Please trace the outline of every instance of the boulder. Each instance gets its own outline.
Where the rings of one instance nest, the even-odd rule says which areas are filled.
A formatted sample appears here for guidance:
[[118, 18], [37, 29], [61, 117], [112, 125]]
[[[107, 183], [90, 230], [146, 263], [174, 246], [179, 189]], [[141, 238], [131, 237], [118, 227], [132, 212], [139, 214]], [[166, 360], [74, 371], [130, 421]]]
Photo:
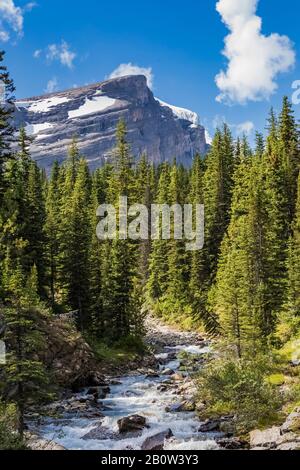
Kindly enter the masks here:
[[153, 371], [149, 372], [146, 376], [146, 379], [159, 378], [160, 376], [158, 372]]
[[185, 401], [168, 406], [166, 409], [167, 412], [175, 413], [186, 412], [194, 412], [196, 408], [195, 409], [196, 406], [194, 401], [185, 400]]
[[119, 432], [122, 434], [125, 433], [143, 430], [143, 429], [147, 427], [146, 418], [138, 415], [131, 415], [133, 416], [126, 417], [119, 420], [118, 421]]
[[116, 439], [117, 435], [113, 432], [100, 424], [100, 425], [93, 429], [88, 433], [84, 435], [81, 439], [86, 440], [105, 440]]
[[166, 369], [162, 371], [161, 375], [164, 376], [170, 376], [174, 374], [174, 371], [171, 369]]
[[122, 385], [122, 382], [121, 382], [117, 380], [113, 379], [111, 380], [110, 380], [109, 384], [112, 386], [117, 386]]
[[219, 428], [220, 432], [228, 436], [230, 436], [234, 435], [236, 430], [235, 425], [233, 421], [223, 421], [222, 423], [221, 421]]
[[180, 382], [184, 380], [184, 378], [182, 374], [181, 374], [176, 373], [172, 374], [171, 378], [173, 381]]
[[62, 446], [53, 441], [46, 440], [34, 434], [28, 433], [25, 434], [26, 443], [29, 448], [34, 451], [65, 451], [66, 449]]
[[170, 428], [167, 430], [150, 437], [148, 437], [142, 445], [141, 450], [152, 451], [158, 451], [163, 450], [165, 442], [165, 440], [169, 439], [174, 436]]
[[217, 444], [223, 449], [228, 450], [240, 450], [249, 449], [249, 443], [238, 438], [232, 438], [228, 439], [221, 439], [217, 440]]
[[216, 432], [220, 431], [220, 426], [221, 420], [217, 419], [213, 420], [210, 420], [208, 419], [201, 425], [198, 431], [201, 433]]
[[296, 408], [288, 417], [285, 422], [280, 428], [282, 433], [287, 433], [291, 432], [300, 431], [300, 408]]
[[90, 373], [86, 380], [86, 386], [93, 387], [109, 387], [109, 385], [106, 379], [103, 375], [98, 372], [94, 372]]
[[108, 394], [109, 394], [111, 390], [110, 391], [110, 387], [106, 387], [108, 386], [104, 387], [100, 387], [99, 390], [98, 395], [101, 400], [106, 398]]
[[250, 433], [250, 444], [251, 448], [263, 447], [264, 448], [272, 449], [276, 448], [277, 443], [281, 436], [280, 428], [278, 427], [272, 427], [272, 428], [261, 431], [262, 430], [255, 430]]

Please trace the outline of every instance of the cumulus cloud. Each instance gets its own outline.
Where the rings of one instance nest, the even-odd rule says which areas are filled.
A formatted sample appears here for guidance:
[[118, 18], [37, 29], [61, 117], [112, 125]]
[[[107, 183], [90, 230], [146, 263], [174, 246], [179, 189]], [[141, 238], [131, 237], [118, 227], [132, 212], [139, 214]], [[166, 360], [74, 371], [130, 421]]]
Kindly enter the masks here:
[[153, 87], [154, 75], [151, 67], [147, 68], [140, 67], [131, 63], [126, 63], [128, 64], [121, 64], [110, 74], [108, 78], [110, 79], [131, 75], [142, 75], [146, 76], [148, 86], [151, 90]]
[[225, 47], [223, 54], [228, 60], [227, 71], [222, 70], [216, 77], [216, 83], [221, 92], [217, 98], [219, 102], [244, 104], [248, 101], [257, 101], [269, 98], [278, 88], [276, 81], [278, 74], [289, 71], [295, 63], [295, 54], [292, 43], [288, 37], [274, 33], [268, 36], [262, 35], [262, 19], [256, 15], [258, 0], [219, 0], [216, 5], [216, 9], [220, 13], [222, 20], [231, 32], [225, 39]]
[[213, 140], [208, 130], [206, 128], [205, 130], [205, 135], [206, 143], [210, 145], [211, 145]]
[[38, 5], [33, 1], [27, 4], [22, 8], [15, 5], [15, 0], [0, 0], [0, 41], [4, 42], [8, 42], [11, 36], [11, 32], [16, 33], [20, 38], [23, 34], [24, 18], [25, 13], [30, 11]]
[[16, 6], [13, 0], [0, 0], [0, 17], [1, 15], [0, 24], [0, 37], [2, 41], [7, 42], [10, 38], [10, 34], [7, 30], [8, 28], [12, 30], [20, 36], [23, 34], [23, 25], [24, 21], [23, 12], [21, 8]]
[[46, 49], [38, 49], [34, 51], [33, 56], [34, 58], [38, 59], [44, 56], [49, 63], [56, 61], [60, 62], [62, 65], [72, 69], [74, 65], [74, 61], [76, 57], [76, 53], [71, 50], [70, 46], [67, 42], [63, 40], [60, 44], [52, 44], [48, 45]]
[[35, 51], [34, 50], [33, 57], [37, 59], [41, 56], [42, 52], [42, 51], [43, 50], [39, 49]]
[[49, 62], [55, 61], [57, 60], [63, 65], [69, 68], [73, 68], [73, 63], [76, 57], [76, 53], [72, 52], [70, 48], [69, 44], [62, 40], [61, 44], [52, 44], [48, 46], [46, 53], [46, 57]]
[[28, 3], [27, 3], [23, 9], [24, 12], [28, 12], [33, 11], [31, 10], [38, 6], [39, 5], [35, 2], [30, 2]]
[[244, 135], [244, 134], [248, 136], [251, 135], [255, 127], [253, 122], [249, 121], [248, 121], [241, 123], [234, 126], [231, 126], [235, 128], [237, 136], [238, 135]]
[[247, 121], [236, 124], [228, 122], [225, 116], [220, 115], [216, 115], [213, 120], [212, 122], [212, 126], [214, 130], [219, 129], [221, 129], [224, 124], [226, 123], [230, 128], [234, 134], [236, 136], [240, 136], [245, 135], [249, 137], [253, 132], [255, 128], [255, 124], [251, 121]]
[[58, 87], [58, 81], [56, 77], [55, 77], [51, 79], [50, 79], [47, 84], [45, 91], [47, 93], [52, 93], [56, 91], [57, 91]]

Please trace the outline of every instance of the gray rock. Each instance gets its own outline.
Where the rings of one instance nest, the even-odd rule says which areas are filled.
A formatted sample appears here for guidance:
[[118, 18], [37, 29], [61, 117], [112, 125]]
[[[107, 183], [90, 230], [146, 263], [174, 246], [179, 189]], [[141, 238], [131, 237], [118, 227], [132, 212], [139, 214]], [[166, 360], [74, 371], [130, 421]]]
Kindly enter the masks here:
[[255, 430], [250, 433], [250, 444], [251, 448], [263, 447], [266, 448], [271, 449], [276, 448], [278, 440], [279, 440], [281, 435], [280, 428], [278, 427], [274, 427], [272, 428], [261, 431], [262, 430]]
[[222, 449], [229, 450], [238, 450], [249, 449], [249, 444], [245, 441], [243, 441], [237, 438], [229, 438], [225, 439], [219, 439], [218, 438], [217, 443]]
[[163, 450], [165, 442], [165, 440], [169, 439], [173, 436], [173, 432], [169, 429], [163, 432], [162, 432], [150, 437], [148, 437], [142, 445], [141, 450], [152, 451], [154, 451]]
[[206, 421], [200, 426], [199, 431], [201, 433], [216, 432], [220, 430], [220, 424], [221, 420], [215, 419], [217, 420], [208, 420]]
[[287, 433], [291, 432], [300, 431], [300, 408], [296, 408], [288, 417], [285, 422], [281, 427], [281, 432], [283, 433]]
[[173, 370], [169, 369], [166, 369], [162, 371], [161, 375], [164, 376], [170, 376], [174, 374], [175, 372]]
[[187, 400], [182, 402], [170, 405], [166, 409], [167, 412], [175, 413], [186, 412], [194, 412], [196, 408], [195, 402]]
[[126, 433], [132, 432], [139, 431], [147, 427], [146, 418], [143, 417], [138, 415], [131, 415], [133, 416], [126, 417], [119, 420], [118, 423], [119, 431], [121, 434]]
[[87, 440], [105, 440], [116, 439], [117, 435], [113, 432], [107, 428], [102, 426], [103, 425], [99, 425], [88, 433], [84, 435], [81, 439], [86, 441]]
[[53, 441], [46, 440], [36, 435], [29, 433], [28, 432], [25, 436], [26, 440], [26, 443], [29, 448], [34, 451], [65, 451], [66, 449], [62, 446]]
[[190, 166], [196, 153], [204, 154], [207, 149], [205, 130], [197, 121], [197, 114], [190, 112], [179, 112], [175, 109], [156, 100], [147, 85], [145, 76], [122, 77], [89, 86], [37, 97], [20, 100], [16, 103], [15, 122], [16, 127], [24, 126], [36, 138], [31, 147], [31, 154], [40, 166], [49, 170], [55, 160], [62, 162], [66, 159], [69, 146], [75, 134], [81, 152], [87, 159], [91, 169], [98, 168], [111, 159], [113, 149], [115, 145], [115, 133], [117, 124], [122, 118], [126, 121], [128, 132], [128, 138], [132, 148], [132, 154], [137, 157], [146, 152], [151, 161], [158, 164], [164, 161], [172, 162], [176, 156], [178, 162]]

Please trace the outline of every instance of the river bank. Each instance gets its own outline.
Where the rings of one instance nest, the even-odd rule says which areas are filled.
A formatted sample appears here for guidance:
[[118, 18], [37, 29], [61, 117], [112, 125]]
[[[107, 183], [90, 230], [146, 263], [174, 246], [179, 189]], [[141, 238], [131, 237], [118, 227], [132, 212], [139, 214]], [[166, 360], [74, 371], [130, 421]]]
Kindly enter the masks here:
[[94, 386], [81, 390], [77, 393], [66, 392], [60, 400], [43, 409], [43, 416], [38, 413], [31, 413], [27, 418], [30, 431], [67, 449], [124, 450], [148, 448], [197, 450], [198, 449], [218, 449], [217, 439], [223, 436], [218, 432], [199, 432], [201, 424], [197, 416], [196, 404], [194, 400], [195, 389], [192, 376], [201, 366], [210, 352], [210, 343], [198, 333], [183, 332], [149, 319], [146, 324], [147, 330], [146, 341], [153, 351], [152, 362], [153, 367], [149, 368], [148, 363], [136, 369], [127, 371], [125, 375], [114, 375], [95, 378]]

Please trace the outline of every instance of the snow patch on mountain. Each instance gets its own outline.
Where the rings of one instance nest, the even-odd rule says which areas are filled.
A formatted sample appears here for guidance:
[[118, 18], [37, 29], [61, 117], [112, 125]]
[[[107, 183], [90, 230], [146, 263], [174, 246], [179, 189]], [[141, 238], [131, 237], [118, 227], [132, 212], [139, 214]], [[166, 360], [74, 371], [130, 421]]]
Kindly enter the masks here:
[[18, 101], [16, 102], [16, 106], [19, 110], [21, 108], [26, 109], [30, 112], [37, 113], [46, 113], [52, 110], [50, 109], [64, 103], [66, 103], [70, 101], [67, 97], [59, 96], [54, 96], [54, 97], [36, 101]]
[[174, 106], [167, 103], [157, 98], [155, 98], [161, 105], [170, 108], [175, 116], [180, 119], [190, 121], [194, 126], [198, 126], [200, 123], [198, 114], [192, 111], [187, 109]]
[[115, 105], [116, 101], [115, 99], [105, 96], [95, 96], [91, 99], [86, 98], [85, 103], [77, 109], [69, 111], [68, 115], [70, 120], [79, 117], [85, 116], [90, 114], [102, 112]]
[[32, 136], [39, 134], [39, 132], [50, 129], [54, 127], [54, 124], [49, 123], [45, 122], [47, 123], [33, 124], [29, 124], [27, 123], [25, 127], [25, 132], [26, 130], [27, 135]]

